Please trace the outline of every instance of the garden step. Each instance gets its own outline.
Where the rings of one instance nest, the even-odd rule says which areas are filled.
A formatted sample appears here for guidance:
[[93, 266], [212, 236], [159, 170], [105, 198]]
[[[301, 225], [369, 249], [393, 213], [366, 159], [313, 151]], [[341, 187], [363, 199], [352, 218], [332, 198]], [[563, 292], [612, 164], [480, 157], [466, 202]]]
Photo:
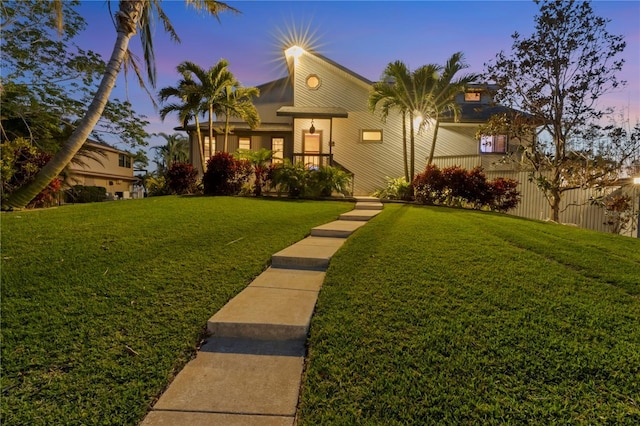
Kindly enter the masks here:
[[345, 242], [344, 238], [320, 238], [316, 236], [310, 236], [272, 255], [272, 259], [271, 264], [272, 268], [283, 268], [309, 270], [323, 271], [327, 269], [331, 258], [335, 253]]
[[379, 214], [382, 210], [352, 210], [352, 211], [339, 215], [339, 220], [363, 221], [367, 221]]
[[366, 221], [344, 220], [338, 220], [313, 228], [311, 231], [311, 236], [320, 237], [346, 238], [358, 229], [366, 224]]
[[211, 338], [200, 349], [195, 359], [189, 362], [159, 399], [141, 426], [188, 424], [193, 426], [207, 424], [276, 426], [293, 425], [304, 362], [305, 340], [277, 341], [216, 338]]
[[275, 288], [300, 290], [319, 291], [323, 283], [326, 273], [323, 271], [303, 270], [276, 268], [270, 267], [257, 277], [248, 287], [256, 287]]
[[379, 202], [357, 202], [355, 206], [356, 211], [357, 210], [382, 210], [383, 208], [383, 203]]
[[259, 340], [280, 340], [303, 339], [307, 337], [310, 322], [318, 295], [318, 291], [265, 287], [257, 287], [249, 286], [232, 299], [214, 315], [208, 321], [207, 328], [211, 335], [217, 337], [240, 338], [247, 338]]

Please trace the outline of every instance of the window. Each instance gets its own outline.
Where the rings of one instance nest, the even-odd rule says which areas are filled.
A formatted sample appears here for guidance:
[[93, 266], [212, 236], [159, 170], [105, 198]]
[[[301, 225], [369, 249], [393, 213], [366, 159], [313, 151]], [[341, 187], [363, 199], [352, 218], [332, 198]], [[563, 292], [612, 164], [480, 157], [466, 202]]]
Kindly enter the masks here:
[[238, 145], [239, 143], [238, 149], [242, 149], [249, 150], [251, 149], [251, 141], [250, 137], [239, 137], [238, 141], [239, 139]]
[[480, 140], [480, 153], [506, 153], [507, 149], [507, 135], [483, 135]]
[[131, 158], [129, 155], [123, 154], [119, 154], [119, 166], [122, 167], [127, 168], [131, 168]]
[[276, 164], [283, 163], [284, 155], [284, 138], [272, 138], [272, 144], [271, 149], [273, 153], [272, 159], [272, 163]]
[[361, 142], [364, 143], [380, 143], [382, 142], [383, 134], [382, 130], [381, 130], [362, 129], [361, 134]]
[[481, 98], [481, 96], [480, 92], [465, 92], [464, 97], [464, 101], [467, 102], [480, 102]]
[[317, 89], [320, 85], [320, 80], [318, 76], [314, 74], [308, 76], [306, 80], [306, 84], [308, 88], [313, 90]]

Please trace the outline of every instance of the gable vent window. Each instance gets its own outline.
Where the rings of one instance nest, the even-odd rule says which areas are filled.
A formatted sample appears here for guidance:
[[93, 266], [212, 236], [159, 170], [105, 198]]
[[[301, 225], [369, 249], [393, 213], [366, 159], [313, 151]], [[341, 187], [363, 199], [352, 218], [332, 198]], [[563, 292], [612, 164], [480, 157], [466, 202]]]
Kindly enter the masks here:
[[314, 90], [318, 89], [320, 85], [320, 80], [318, 76], [314, 74], [308, 76], [306, 80], [306, 84], [309, 89]]

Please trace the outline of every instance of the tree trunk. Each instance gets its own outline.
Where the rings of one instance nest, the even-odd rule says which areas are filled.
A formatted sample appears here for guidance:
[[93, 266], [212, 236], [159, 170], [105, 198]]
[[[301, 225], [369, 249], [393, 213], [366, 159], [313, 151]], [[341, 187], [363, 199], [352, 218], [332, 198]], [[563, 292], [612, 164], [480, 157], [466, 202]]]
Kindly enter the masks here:
[[228, 154], [228, 144], [229, 124], [229, 117], [228, 110], [225, 117], [225, 126], [224, 145], [224, 152], [227, 152]]
[[409, 182], [412, 182], [415, 175], [415, 146], [414, 123], [414, 118], [413, 113], [410, 113], [410, 178], [411, 178]]
[[209, 133], [209, 157], [211, 157], [216, 150], [216, 145], [215, 141], [213, 137], [213, 106], [209, 105], [208, 117]]
[[408, 163], [407, 142], [406, 119], [406, 112], [403, 112], [402, 116], [403, 122], [402, 135], [403, 133], [403, 151], [404, 171], [405, 179], [407, 182], [411, 182], [409, 175]]
[[143, 0], [135, 1], [120, 1], [119, 10], [115, 15], [117, 23], [117, 38], [109, 61], [106, 68], [105, 73], [99, 87], [85, 115], [80, 121], [77, 127], [62, 147], [54, 156], [36, 175], [33, 181], [13, 192], [2, 205], [3, 210], [23, 208], [56, 178], [70, 162], [86, 141], [101, 116], [114, 86], [124, 58], [127, 51], [130, 38], [136, 33], [136, 28], [142, 12], [144, 4]]
[[196, 129], [196, 133], [198, 142], [198, 146], [200, 153], [200, 159], [203, 173], [207, 172], [206, 171], [206, 163], [205, 159], [204, 146], [202, 138], [200, 126], [199, 121], [197, 115], [197, 111], [194, 116]]
[[439, 127], [439, 121], [438, 118], [435, 122], [435, 124], [430, 152], [427, 163], [427, 165], [431, 165], [433, 161], [438, 133]]

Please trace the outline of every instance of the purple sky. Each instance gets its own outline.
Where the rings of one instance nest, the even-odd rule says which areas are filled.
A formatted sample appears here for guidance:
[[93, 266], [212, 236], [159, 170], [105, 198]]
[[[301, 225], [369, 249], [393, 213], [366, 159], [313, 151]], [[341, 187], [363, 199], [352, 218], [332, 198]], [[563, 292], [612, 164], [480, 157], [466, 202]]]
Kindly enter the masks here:
[[[230, 69], [243, 86], [255, 86], [287, 75], [281, 46], [283, 35], [295, 34], [310, 39], [318, 52], [370, 80], [377, 80], [388, 63], [397, 60], [403, 61], [412, 69], [428, 63], [443, 63], [456, 51], [464, 52], [469, 72], [483, 72], [485, 63], [492, 61], [500, 50], [510, 51], [514, 31], [526, 37], [533, 33], [533, 18], [539, 9], [532, 1], [415, 1], [403, 2], [381, 1], [232, 1], [227, 3], [242, 12], [238, 15], [223, 12], [218, 23], [214, 18], [200, 15], [181, 0], [163, 0], [162, 5], [182, 41], [179, 45], [170, 40], [161, 25], [157, 25], [154, 40], [158, 78], [156, 91], [163, 87], [175, 85], [178, 80], [176, 66], [186, 59], [207, 69], [223, 57], [230, 62]], [[623, 56], [627, 62], [619, 78], [629, 81], [625, 88], [602, 99], [604, 105], [627, 109], [633, 122], [640, 117], [640, 1], [596, 1], [592, 3], [595, 14], [611, 20], [607, 28], [610, 33], [623, 35], [628, 43]], [[107, 61], [116, 37], [105, 0], [84, 1], [79, 10], [89, 25], [81, 39], [81, 47], [97, 51]], [[130, 73], [128, 84], [128, 97], [137, 112], [146, 115], [151, 124], [146, 131], [172, 134], [179, 121], [171, 115], [162, 123], [150, 100]], [[126, 99], [126, 83], [122, 72], [111, 98]], [[141, 58], [139, 37], [133, 37], [129, 48]], [[162, 145], [165, 139], [152, 137], [150, 145]], [[117, 8], [117, 1], [112, 1], [112, 7]]]

